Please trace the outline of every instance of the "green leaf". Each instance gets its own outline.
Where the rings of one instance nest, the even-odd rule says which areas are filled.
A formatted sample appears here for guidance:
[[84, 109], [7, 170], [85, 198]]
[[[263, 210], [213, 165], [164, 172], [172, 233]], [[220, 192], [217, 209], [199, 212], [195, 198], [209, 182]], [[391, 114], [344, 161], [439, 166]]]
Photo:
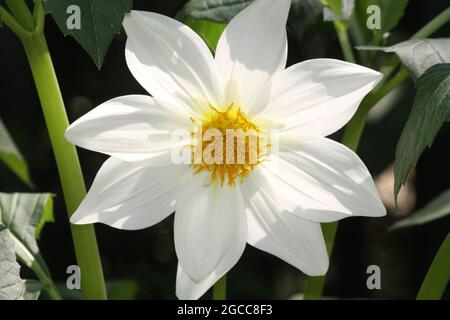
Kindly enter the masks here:
[[[190, 19], [197, 21], [208, 21], [217, 23], [219, 25], [213, 25], [207, 27], [212, 29], [212, 40], [208, 39], [208, 35], [206, 36], [208, 45], [215, 48], [214, 42], [214, 35], [217, 35], [219, 29], [225, 27], [224, 23], [227, 23], [250, 4], [254, 0], [190, 0], [177, 15], [177, 19], [186, 23], [199, 33], [204, 32], [207, 25], [199, 26], [200, 32], [196, 29], [197, 25], [192, 26]], [[291, 28], [296, 34], [297, 38], [301, 39], [308, 26], [312, 24], [322, 12], [323, 6], [320, 0], [293, 0], [288, 23]]]
[[0, 118], [0, 160], [8, 166], [24, 183], [31, 187], [34, 186], [29, 175], [29, 172], [27, 164], [22, 155], [15, 144], [6, 128], [3, 123]]
[[20, 266], [17, 262], [14, 247], [14, 243], [10, 233], [7, 227], [1, 224], [0, 225], [0, 300], [36, 300], [39, 296], [42, 287], [39, 281], [31, 280], [22, 280], [20, 277]]
[[16, 253], [19, 258], [25, 265], [33, 270], [37, 274], [40, 279], [45, 278], [49, 278], [49, 272], [44, 260], [40, 254], [36, 239], [36, 229], [39, 225], [42, 230], [43, 221], [47, 221], [49, 216], [45, 211], [50, 209], [49, 204], [52, 194], [38, 194], [16, 193], [12, 194], [0, 193], [0, 224], [4, 225], [9, 229], [14, 245]]
[[217, 45], [219, 39], [222, 33], [226, 26], [226, 23], [219, 23], [211, 21], [206, 20], [202, 20], [196, 19], [190, 16], [188, 16], [184, 22], [187, 25], [192, 28], [195, 32], [201, 36], [212, 52], [215, 52]]
[[[386, 33], [390, 31], [398, 24], [401, 19], [408, 4], [409, 0], [357, 0], [356, 3], [356, 12], [358, 13], [358, 17], [363, 31], [367, 30], [367, 33], [372, 33], [372, 39], [369, 43], [375, 44], [379, 44], [383, 38]], [[376, 29], [370, 30], [366, 27], [367, 21], [370, 15], [367, 12], [367, 8], [372, 5], [377, 5], [380, 9], [380, 15], [381, 29]]]
[[177, 19], [184, 21], [188, 16], [192, 17], [196, 19], [204, 19], [214, 21], [220, 23], [224, 23], [228, 22], [241, 11], [249, 5], [253, 0], [190, 0], [182, 9], [177, 15]]
[[[50, 13], [64, 35], [71, 35], [88, 53], [92, 58], [98, 67], [100, 68], [114, 36], [114, 34], [120, 32], [125, 13], [129, 12], [132, 8], [133, 0], [80, 0], [76, 1], [70, 0], [43, 0], [43, 4], [46, 12]], [[70, 11], [67, 13], [69, 7], [76, 4], [80, 9], [80, 29], [74, 28], [68, 29], [68, 22], [76, 11]], [[71, 27], [75, 24], [69, 24]]]
[[54, 222], [54, 209], [53, 194], [52, 196], [48, 196], [38, 223], [36, 227], [35, 234], [37, 239], [40, 239], [40, 236], [43, 228], [45, 224], [50, 222]]
[[450, 121], [450, 64], [437, 64], [428, 69], [417, 81], [417, 92], [411, 113], [404, 128], [396, 149], [396, 155], [394, 167], [395, 179], [394, 195], [396, 199], [401, 186], [405, 183], [410, 170], [415, 166], [420, 156], [426, 147], [431, 147], [435, 137], [444, 122]]
[[393, 224], [389, 229], [391, 231], [402, 228], [412, 226], [421, 225], [444, 217], [450, 214], [450, 188], [434, 199], [423, 208], [414, 213], [407, 217]]
[[414, 40], [406, 41], [384, 49], [385, 52], [394, 52], [398, 55], [402, 62], [412, 75], [415, 80], [423, 74], [428, 69], [434, 65], [441, 63], [450, 63], [450, 38], [446, 38], [444, 39], [436, 39]]
[[18, 300], [22, 297], [22, 293], [24, 290], [24, 285], [20, 277], [20, 266], [17, 262], [13, 242], [8, 230], [5, 226], [0, 224], [0, 300]]

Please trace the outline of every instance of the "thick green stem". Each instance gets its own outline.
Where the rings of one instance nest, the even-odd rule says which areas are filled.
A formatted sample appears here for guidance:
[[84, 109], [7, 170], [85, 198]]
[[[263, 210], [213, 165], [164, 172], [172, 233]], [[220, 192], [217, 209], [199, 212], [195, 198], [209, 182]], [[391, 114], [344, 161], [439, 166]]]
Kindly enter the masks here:
[[227, 276], [225, 275], [215, 283], [213, 287], [213, 300], [226, 300], [227, 280]]
[[450, 278], [450, 232], [449, 232], [440, 247], [428, 271], [419, 291], [417, 296], [417, 300], [436, 300], [441, 299], [447, 285], [448, 285]]
[[[63, 100], [51, 58], [43, 31], [45, 15], [42, 6], [41, 0], [36, 0], [34, 14], [32, 14], [23, 0], [6, 0], [13, 16], [0, 6], [1, 18], [5, 23], [20, 39], [25, 50], [32, 73], [41, 104], [57, 165], [69, 217], [78, 207], [86, 192], [81, 169], [75, 147], [66, 141], [64, 137], [65, 130], [68, 126], [68, 121]], [[70, 225], [77, 261], [81, 271], [81, 282], [84, 299], [106, 299], [106, 292], [100, 258], [94, 229], [92, 225]], [[56, 298], [55, 293], [50, 290], [49, 294]], [[42, 274], [37, 275], [43, 278]]]
[[[56, 160], [68, 212], [70, 216], [76, 209], [85, 195], [85, 187], [81, 169], [75, 147], [65, 140], [64, 133], [68, 125], [68, 121], [61, 93], [45, 38], [43, 34], [39, 33], [21, 40], [22, 41], [32, 72], [41, 103], [51, 142]], [[106, 299], [106, 294], [100, 258], [94, 229], [92, 225], [70, 225], [78, 264], [81, 270], [81, 281], [84, 299]]]

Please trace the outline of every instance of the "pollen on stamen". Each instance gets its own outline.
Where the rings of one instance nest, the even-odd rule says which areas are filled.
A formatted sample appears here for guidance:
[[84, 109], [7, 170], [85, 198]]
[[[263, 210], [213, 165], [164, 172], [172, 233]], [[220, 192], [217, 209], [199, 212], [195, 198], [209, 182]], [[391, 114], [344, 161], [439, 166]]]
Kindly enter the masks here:
[[218, 183], [221, 187], [226, 183], [230, 186], [235, 186], [238, 182], [242, 182], [253, 170], [257, 166], [262, 162], [267, 154], [265, 151], [271, 146], [268, 144], [263, 145], [259, 128], [247, 118], [240, 108], [236, 107], [231, 103], [223, 112], [209, 104], [210, 111], [201, 121], [191, 118], [194, 125], [194, 129], [191, 134], [194, 137], [192, 146], [194, 175], [204, 171], [208, 172], [212, 183]]

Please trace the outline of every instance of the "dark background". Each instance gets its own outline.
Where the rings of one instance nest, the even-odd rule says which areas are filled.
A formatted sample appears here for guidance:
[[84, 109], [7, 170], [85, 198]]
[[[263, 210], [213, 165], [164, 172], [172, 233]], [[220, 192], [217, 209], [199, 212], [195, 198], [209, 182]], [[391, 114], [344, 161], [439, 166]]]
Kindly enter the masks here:
[[[450, 217], [422, 226], [388, 232], [387, 228], [400, 217], [394, 209], [386, 217], [377, 219], [351, 218], [340, 223], [326, 289], [326, 296], [344, 298], [358, 298], [405, 299], [414, 298], [435, 253], [450, 227]], [[55, 164], [34, 85], [22, 47], [14, 35], [5, 28], [0, 30], [0, 115], [29, 164], [36, 192], [51, 192], [57, 194], [55, 209], [56, 222], [45, 227], [40, 243], [40, 247], [55, 280], [64, 284], [67, 265], [76, 264], [73, 251], [67, 218]], [[173, 217], [153, 227], [139, 231], [121, 231], [102, 225], [95, 225], [107, 280], [128, 280], [128, 289], [136, 289], [137, 299], [175, 298], [176, 259], [173, 242]], [[48, 16], [46, 26], [46, 34], [71, 122], [104, 101], [118, 96], [145, 92], [128, 71], [124, 57], [125, 34], [115, 38], [100, 72], [86, 53], [70, 38], [65, 38]], [[229, 298], [286, 299], [303, 292], [305, 276], [297, 270], [273, 256], [247, 246], [244, 255], [229, 275]], [[370, 120], [362, 139], [359, 153], [375, 178], [394, 161], [395, 147], [412, 105], [414, 94], [413, 85], [409, 79], [399, 90], [393, 109]], [[424, 153], [417, 167], [415, 185], [417, 201], [415, 207], [420, 208], [450, 186], [450, 128], [447, 124], [441, 130], [432, 148]], [[320, 19], [301, 39], [296, 38], [289, 29], [289, 64], [312, 58], [327, 57], [342, 59], [340, 48], [331, 23], [324, 23]], [[404, 17], [393, 33], [392, 43], [407, 39], [422, 26], [449, 5], [448, 0], [435, 0], [431, 1], [411, 0]], [[135, 0], [134, 9], [154, 11], [173, 17], [186, 1], [179, 0]], [[0, 192], [31, 192], [4, 165], [0, 163]], [[88, 187], [106, 156], [79, 150]], [[370, 291], [366, 286], [366, 267], [373, 264], [379, 265], [382, 273], [382, 289]], [[437, 32], [432, 37], [449, 37], [449, 25]], [[24, 269], [23, 273], [32, 278], [32, 273]], [[447, 288], [446, 299], [450, 295]]]

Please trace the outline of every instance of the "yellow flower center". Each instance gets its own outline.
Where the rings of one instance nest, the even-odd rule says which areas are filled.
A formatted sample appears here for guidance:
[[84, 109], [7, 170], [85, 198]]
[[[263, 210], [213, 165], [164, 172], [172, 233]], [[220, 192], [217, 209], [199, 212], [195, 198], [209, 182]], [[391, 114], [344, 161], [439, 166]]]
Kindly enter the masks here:
[[194, 169], [194, 174], [204, 171], [210, 172], [211, 183], [219, 183], [222, 187], [225, 182], [230, 186], [235, 186], [238, 179], [241, 183], [246, 178], [257, 165], [264, 161], [264, 157], [268, 154], [267, 149], [271, 146], [263, 143], [259, 128], [247, 118], [243, 112], [231, 103], [225, 111], [221, 111], [210, 105], [211, 112], [205, 116], [201, 122], [192, 119], [194, 124], [192, 149], [194, 162], [192, 165]]

